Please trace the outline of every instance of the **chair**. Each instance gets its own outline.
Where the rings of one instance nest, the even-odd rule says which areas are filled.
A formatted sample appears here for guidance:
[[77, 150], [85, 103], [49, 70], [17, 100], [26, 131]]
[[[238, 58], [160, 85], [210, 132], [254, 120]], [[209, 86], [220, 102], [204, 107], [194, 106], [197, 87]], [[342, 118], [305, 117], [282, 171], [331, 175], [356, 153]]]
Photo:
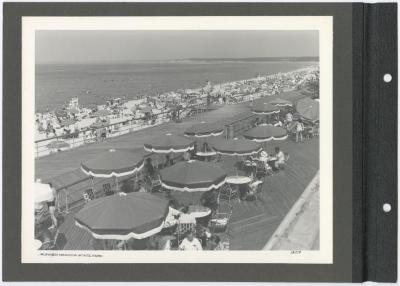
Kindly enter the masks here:
[[40, 248], [40, 250], [58, 250], [59, 248], [57, 243], [58, 241], [59, 236], [59, 232], [57, 229], [52, 239], [48, 241], [45, 241]]
[[114, 195], [114, 191], [111, 188], [111, 184], [109, 183], [105, 183], [107, 184], [103, 184], [103, 190], [106, 196]]
[[237, 198], [240, 202], [239, 194], [238, 190], [236, 188], [232, 188], [229, 184], [224, 184], [226, 185], [222, 186], [220, 191], [218, 195], [218, 202], [221, 198], [222, 199], [228, 200], [229, 204], [232, 199], [236, 199]]
[[181, 242], [188, 231], [195, 231], [196, 229], [196, 220], [189, 215], [181, 214], [178, 220], [177, 226], [175, 232], [175, 233], [177, 237], [178, 244], [179, 246]]
[[83, 194], [83, 198], [85, 202], [86, 203], [87, 203], [95, 198], [94, 193], [92, 189], [88, 189], [84, 191]]
[[269, 174], [266, 167], [264, 162], [260, 161], [257, 161], [256, 170], [256, 177], [259, 178], [263, 178]]
[[230, 242], [229, 240], [225, 240], [221, 242], [222, 248], [221, 250], [227, 251], [230, 250]]
[[284, 153], [284, 162], [280, 164], [279, 165], [279, 170], [284, 170], [286, 165], [287, 165], [288, 160], [290, 159], [290, 155], [288, 153]]
[[213, 214], [209, 222], [209, 227], [212, 232], [223, 232], [227, 230], [228, 224], [232, 214], [232, 208], [231, 206], [227, 212], [220, 212], [220, 210], [219, 210]]
[[155, 192], [159, 191], [159, 190], [161, 187], [161, 182], [158, 176], [154, 177], [156, 178], [150, 178], [150, 188], [151, 192]]
[[262, 181], [255, 179], [257, 180], [254, 180], [248, 184], [249, 190], [246, 197], [247, 200], [257, 200], [258, 198], [258, 196], [257, 195], [262, 192], [262, 189], [263, 181]]

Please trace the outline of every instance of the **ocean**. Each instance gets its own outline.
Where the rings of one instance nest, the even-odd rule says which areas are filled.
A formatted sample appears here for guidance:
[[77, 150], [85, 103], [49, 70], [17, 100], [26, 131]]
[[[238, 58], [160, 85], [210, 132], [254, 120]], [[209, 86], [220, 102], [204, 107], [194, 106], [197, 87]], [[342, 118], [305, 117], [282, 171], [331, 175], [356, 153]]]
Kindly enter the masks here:
[[127, 99], [148, 94], [153, 95], [164, 92], [190, 88], [198, 88], [204, 86], [208, 79], [213, 84], [246, 79], [256, 77], [256, 74], [267, 75], [290, 71], [312, 65], [312, 62], [246, 62], [211, 62], [189, 61], [187, 62], [165, 62], [151, 63], [147, 62], [123, 64], [47, 65], [36, 65], [35, 78], [35, 108], [38, 113], [47, 110], [53, 110], [68, 102], [70, 98], [78, 96], [81, 105], [96, 104], [104, 104], [107, 97], [126, 97]]

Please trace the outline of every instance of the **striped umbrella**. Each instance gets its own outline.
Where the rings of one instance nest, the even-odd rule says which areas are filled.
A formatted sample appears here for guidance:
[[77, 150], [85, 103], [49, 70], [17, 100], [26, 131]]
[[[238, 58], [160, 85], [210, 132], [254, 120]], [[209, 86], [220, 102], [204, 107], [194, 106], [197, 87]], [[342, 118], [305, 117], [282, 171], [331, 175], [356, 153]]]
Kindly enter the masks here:
[[120, 177], [133, 174], [141, 170], [144, 164], [143, 156], [138, 155], [131, 151], [111, 149], [101, 154], [93, 159], [86, 161], [81, 162], [81, 168], [83, 172], [90, 176], [97, 177], [111, 178], [112, 177]]
[[255, 105], [253, 105], [252, 110], [253, 113], [256, 114], [267, 115], [276, 114], [280, 112], [280, 111], [279, 107], [276, 106], [266, 102], [263, 102], [263, 103]]
[[218, 136], [223, 134], [223, 126], [216, 123], [211, 123], [201, 122], [203, 123], [196, 124], [192, 126], [189, 128], [184, 132], [185, 136], [204, 137], [214, 136]]
[[218, 188], [225, 184], [226, 174], [225, 170], [220, 167], [210, 163], [192, 160], [193, 161], [183, 161], [160, 171], [160, 180], [163, 187], [170, 190], [194, 192], [203, 191], [207, 191]]
[[194, 149], [194, 142], [186, 138], [180, 136], [169, 134], [163, 135], [165, 136], [158, 137], [144, 144], [144, 149], [149, 152], [165, 154], [168, 153], [180, 153], [189, 151]]
[[304, 118], [310, 120], [315, 121], [319, 119], [319, 102], [310, 98], [309, 96], [298, 101], [296, 105], [296, 108], [300, 115]]
[[164, 225], [165, 218], [167, 217], [169, 209], [169, 202], [164, 199], [156, 197], [148, 193], [137, 192], [128, 194], [120, 193], [117, 195], [99, 198], [88, 202], [75, 216], [75, 224], [91, 233], [94, 238], [99, 239], [106, 239], [127, 240], [131, 238], [138, 239], [143, 239], [156, 234], [161, 231]]
[[63, 141], [53, 141], [51, 142], [45, 146], [50, 149], [54, 149], [69, 148], [70, 146], [67, 142]]
[[269, 102], [270, 104], [280, 107], [292, 106], [293, 104], [293, 103], [287, 100], [279, 98], [277, 98]]
[[264, 126], [259, 126], [252, 129], [246, 132], [243, 136], [247, 139], [257, 142], [265, 142], [273, 140], [283, 140], [287, 139], [287, 132], [284, 128], [272, 126], [273, 125], [262, 125]]
[[258, 144], [257, 143], [242, 139], [232, 139], [228, 140], [222, 140], [214, 144], [213, 143], [213, 147], [219, 154], [231, 156], [242, 156], [253, 155], [261, 151], [262, 147]]

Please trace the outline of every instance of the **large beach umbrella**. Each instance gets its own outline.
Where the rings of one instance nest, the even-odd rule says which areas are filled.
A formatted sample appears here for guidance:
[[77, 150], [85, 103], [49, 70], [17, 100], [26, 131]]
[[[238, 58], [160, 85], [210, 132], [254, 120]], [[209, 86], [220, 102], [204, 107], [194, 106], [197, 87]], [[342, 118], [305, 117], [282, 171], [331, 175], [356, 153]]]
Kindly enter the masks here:
[[67, 148], [71, 146], [66, 142], [61, 140], [59, 141], [53, 141], [46, 145], [47, 148], [52, 149], [56, 149]]
[[127, 240], [131, 238], [138, 239], [143, 239], [153, 235], [161, 231], [164, 225], [164, 221], [167, 216], [169, 209], [169, 204], [167, 200], [159, 198], [147, 193], [137, 192], [128, 194], [120, 193], [117, 195], [99, 198], [88, 202], [75, 216], [75, 221], [76, 225], [90, 232], [95, 239], [106, 239]]
[[296, 108], [300, 115], [304, 118], [310, 120], [315, 121], [319, 119], [319, 102], [312, 99], [308, 97], [305, 98], [300, 100], [296, 103]]
[[287, 139], [287, 131], [283, 128], [270, 125], [262, 125], [264, 126], [259, 126], [252, 129], [246, 132], [243, 136], [247, 139], [251, 140], [255, 142], [265, 142], [273, 140], [283, 140]]
[[186, 138], [168, 133], [162, 136], [155, 138], [144, 144], [144, 149], [149, 152], [165, 154], [168, 153], [180, 153], [189, 151], [194, 149], [194, 142]]
[[280, 107], [292, 106], [293, 104], [293, 103], [287, 100], [279, 98], [277, 98], [269, 102], [270, 104]]
[[39, 203], [43, 202], [52, 201], [54, 200], [54, 196], [53, 191], [50, 186], [49, 184], [45, 184], [36, 182], [34, 184], [34, 199], [35, 203]]
[[163, 187], [170, 190], [194, 192], [203, 191], [207, 191], [221, 187], [225, 182], [227, 174], [222, 168], [213, 164], [201, 161], [191, 160], [193, 161], [183, 161], [160, 171], [160, 180]]
[[217, 123], [211, 123], [201, 122], [203, 123], [196, 124], [187, 129], [184, 133], [187, 136], [201, 137], [218, 136], [222, 134], [223, 134], [223, 126]]
[[280, 112], [280, 108], [267, 102], [262, 102], [264, 103], [257, 104], [252, 106], [252, 111], [254, 114], [267, 115], [276, 114]]
[[262, 147], [258, 144], [254, 142], [242, 139], [232, 139], [228, 140], [222, 140], [214, 144], [213, 143], [213, 147], [219, 154], [231, 156], [242, 156], [253, 155], [261, 151]]
[[132, 151], [111, 149], [97, 156], [93, 159], [81, 162], [81, 168], [83, 172], [90, 176], [97, 177], [111, 178], [112, 177], [119, 177], [133, 174], [141, 170], [144, 164], [143, 156], [136, 154]]

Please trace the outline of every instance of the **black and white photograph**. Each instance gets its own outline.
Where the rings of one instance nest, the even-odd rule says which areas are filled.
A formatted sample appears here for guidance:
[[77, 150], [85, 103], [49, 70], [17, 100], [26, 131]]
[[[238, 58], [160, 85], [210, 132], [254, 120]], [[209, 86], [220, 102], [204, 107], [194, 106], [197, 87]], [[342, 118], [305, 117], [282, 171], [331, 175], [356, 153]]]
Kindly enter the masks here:
[[[331, 48], [331, 17], [318, 17], [328, 29], [318, 29], [311, 17], [286, 17], [286, 21], [276, 21], [278, 17], [264, 17], [264, 23], [244, 21], [244, 28], [222, 27], [240, 21], [215, 19], [219, 24], [212, 28], [194, 21], [191, 29], [179, 22], [169, 29], [168, 22], [148, 20], [150, 28], [142, 29], [143, 23], [120, 29], [93, 21], [90, 25], [57, 27], [57, 16], [47, 24], [30, 29], [23, 51], [29, 46], [27, 57], [22, 59], [31, 67], [23, 70], [29, 92], [25, 104], [26, 140], [31, 158], [30, 180], [24, 180], [23, 184], [30, 194], [23, 199], [23, 236], [28, 242], [22, 244], [23, 252], [29, 253], [27, 261], [80, 260], [90, 256], [93, 263], [112, 256], [113, 261], [121, 262], [128, 257], [156, 257], [189, 257], [199, 254], [202, 261], [223, 262], [224, 253], [246, 254], [242, 261], [251, 260], [257, 254], [262, 261], [303, 262], [327, 262], [332, 261], [330, 164], [331, 152], [327, 143], [331, 135]], [[286, 261], [282, 254], [292, 254]], [[314, 258], [323, 253], [325, 258]]]

